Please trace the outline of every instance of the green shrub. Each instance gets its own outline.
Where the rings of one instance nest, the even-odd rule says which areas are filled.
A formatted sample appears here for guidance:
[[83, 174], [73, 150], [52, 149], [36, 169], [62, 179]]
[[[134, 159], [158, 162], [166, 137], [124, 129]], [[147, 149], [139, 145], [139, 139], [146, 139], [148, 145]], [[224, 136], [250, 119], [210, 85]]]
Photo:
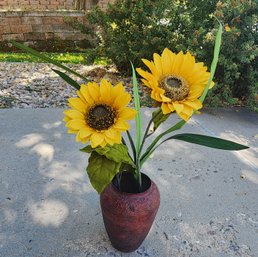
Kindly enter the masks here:
[[101, 42], [98, 48], [98, 54], [105, 56], [113, 61], [121, 72], [130, 73], [130, 60], [138, 67], [142, 65], [141, 58], [151, 59], [154, 52], [160, 53], [166, 47], [176, 52], [181, 50], [188, 51], [196, 55], [197, 59], [205, 62], [209, 67], [213, 56], [213, 50], [217, 25], [216, 17], [224, 24], [224, 31], [220, 57], [216, 74], [216, 87], [209, 96], [210, 102], [220, 104], [226, 102], [231, 105], [243, 101], [254, 108], [257, 103], [258, 59], [258, 19], [257, 15], [258, 9], [256, 1], [246, 0], [226, 0], [222, 1], [212, 0], [183, 0], [179, 1], [167, 0], [119, 0], [109, 7], [105, 12], [97, 8], [93, 9], [88, 16], [89, 21], [96, 25], [96, 34]]
[[[226, 103], [230, 105], [245, 103], [255, 110], [257, 105], [257, 101], [258, 87], [257, 83], [258, 79], [258, 24], [258, 7], [255, 1], [242, 0], [240, 1], [227, 0], [225, 1], [212, 1], [215, 9], [212, 13], [224, 24], [224, 31], [219, 61], [215, 77], [217, 83], [215, 88], [209, 94], [208, 102], [212, 103], [216, 97], [217, 104]], [[189, 37], [186, 44], [190, 46], [190, 50], [196, 54], [199, 58], [205, 60], [208, 65], [211, 60], [216, 31], [214, 30], [215, 24], [214, 18], [207, 13], [205, 16], [209, 18], [204, 21], [200, 18], [201, 6], [199, 6], [192, 17], [191, 29], [194, 33], [194, 38]], [[192, 1], [188, 8], [193, 9], [196, 1]]]
[[98, 28], [97, 32], [101, 39], [101, 44], [99, 50], [100, 53], [110, 58], [121, 72], [131, 72], [130, 60], [137, 66], [141, 66], [141, 58], [151, 58], [153, 51], [160, 52], [167, 46], [171, 46], [172, 50], [176, 51], [181, 48], [177, 43], [183, 41], [183, 34], [178, 26], [179, 23], [184, 24], [189, 23], [189, 18], [184, 15], [181, 16], [176, 13], [182, 8], [175, 1], [167, 0], [154, 1], [146, 0], [139, 0], [135, 1], [131, 0], [119, 0], [114, 4], [109, 6], [105, 13], [98, 8], [93, 9], [88, 16], [89, 21], [97, 26]]

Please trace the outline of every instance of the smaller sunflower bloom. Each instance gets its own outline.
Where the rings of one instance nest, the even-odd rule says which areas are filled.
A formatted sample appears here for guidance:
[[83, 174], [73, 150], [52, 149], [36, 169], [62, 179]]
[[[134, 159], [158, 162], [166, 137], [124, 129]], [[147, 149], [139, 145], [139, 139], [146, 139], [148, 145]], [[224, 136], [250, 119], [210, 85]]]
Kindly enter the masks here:
[[[155, 100], [160, 103], [163, 114], [168, 114], [175, 111], [180, 117], [186, 121], [192, 116], [193, 112], [202, 108], [202, 103], [198, 98], [201, 96], [209, 79], [210, 75], [203, 63], [195, 63], [195, 57], [188, 52], [186, 54], [180, 53], [176, 54], [166, 48], [161, 55], [161, 56], [155, 53], [153, 56], [154, 61], [149, 61], [145, 59], [141, 59], [151, 72], [147, 72], [139, 68], [136, 71], [143, 77], [142, 82], [152, 90], [151, 97]], [[214, 85], [213, 81], [211, 86]]]
[[68, 101], [69, 105], [72, 109], [64, 111], [66, 126], [68, 129], [68, 133], [72, 133], [76, 134], [76, 141], [81, 141], [82, 143], [86, 143], [90, 141], [92, 147], [94, 148], [98, 146], [105, 147], [106, 145], [121, 144], [121, 132], [126, 132], [129, 128], [127, 121], [134, 118], [136, 114], [135, 110], [127, 107], [127, 106], [131, 100], [130, 94], [126, 92], [121, 82], [113, 87], [111, 83], [103, 79], [100, 83], [100, 85], [94, 82], [89, 82], [87, 85], [83, 84], [77, 92], [78, 98], [70, 98]]

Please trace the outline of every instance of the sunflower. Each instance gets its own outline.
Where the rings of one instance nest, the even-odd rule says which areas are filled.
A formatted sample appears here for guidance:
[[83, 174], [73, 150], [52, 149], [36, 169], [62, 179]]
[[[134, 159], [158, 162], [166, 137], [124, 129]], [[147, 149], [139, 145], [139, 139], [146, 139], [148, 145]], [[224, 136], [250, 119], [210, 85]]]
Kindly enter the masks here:
[[121, 82], [113, 87], [110, 82], [102, 79], [99, 86], [96, 82], [89, 82], [87, 85], [83, 84], [77, 92], [78, 98], [69, 98], [68, 104], [72, 109], [64, 111], [66, 126], [69, 130], [67, 132], [76, 134], [76, 141], [80, 141], [83, 143], [90, 141], [92, 147], [94, 148], [98, 146], [104, 147], [108, 144], [112, 145], [121, 143], [121, 132], [127, 131], [129, 127], [127, 120], [133, 119], [136, 113], [136, 110], [126, 107], [131, 99], [130, 94], [126, 92]]
[[[154, 61], [149, 61], [145, 59], [141, 59], [151, 72], [147, 72], [137, 67], [137, 72], [143, 77], [142, 82], [152, 90], [151, 97], [155, 100], [160, 103], [163, 114], [167, 114], [176, 111], [179, 116], [186, 121], [190, 118], [194, 111], [196, 111], [202, 108], [202, 103], [198, 99], [202, 94], [209, 79], [210, 75], [203, 63], [196, 63], [194, 57], [188, 51], [185, 55], [181, 52], [176, 54], [166, 48], [161, 55], [154, 53], [153, 57]], [[214, 84], [212, 81], [212, 87]]]

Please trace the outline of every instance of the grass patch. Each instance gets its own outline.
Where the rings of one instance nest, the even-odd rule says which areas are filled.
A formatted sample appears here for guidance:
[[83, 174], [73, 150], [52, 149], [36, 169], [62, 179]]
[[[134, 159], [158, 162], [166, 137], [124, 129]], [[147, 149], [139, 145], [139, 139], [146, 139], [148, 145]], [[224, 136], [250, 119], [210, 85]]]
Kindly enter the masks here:
[[[47, 53], [43, 52], [42, 54], [46, 55], [47, 56], [52, 59], [62, 63], [80, 64], [91, 65], [89, 64], [102, 65], [107, 65], [111, 63], [108, 59], [96, 57], [93, 62], [91, 57], [90, 52], [80, 53]], [[0, 62], [23, 62], [40, 63], [44, 62], [39, 58], [31, 55], [27, 53], [8, 53], [0, 52]]]

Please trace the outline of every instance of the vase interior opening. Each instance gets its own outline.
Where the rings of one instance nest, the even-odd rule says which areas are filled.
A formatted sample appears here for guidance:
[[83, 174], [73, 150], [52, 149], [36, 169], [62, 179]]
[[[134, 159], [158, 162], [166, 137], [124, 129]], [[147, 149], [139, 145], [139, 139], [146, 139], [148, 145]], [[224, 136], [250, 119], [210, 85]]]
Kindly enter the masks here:
[[122, 192], [127, 193], [142, 193], [146, 191], [150, 188], [151, 184], [151, 181], [149, 177], [143, 173], [141, 173], [142, 183], [142, 189], [140, 192], [139, 187], [138, 180], [135, 178], [133, 173], [131, 172], [122, 172], [120, 178], [120, 188], [118, 181], [117, 176], [115, 176], [112, 182], [116, 189]]

